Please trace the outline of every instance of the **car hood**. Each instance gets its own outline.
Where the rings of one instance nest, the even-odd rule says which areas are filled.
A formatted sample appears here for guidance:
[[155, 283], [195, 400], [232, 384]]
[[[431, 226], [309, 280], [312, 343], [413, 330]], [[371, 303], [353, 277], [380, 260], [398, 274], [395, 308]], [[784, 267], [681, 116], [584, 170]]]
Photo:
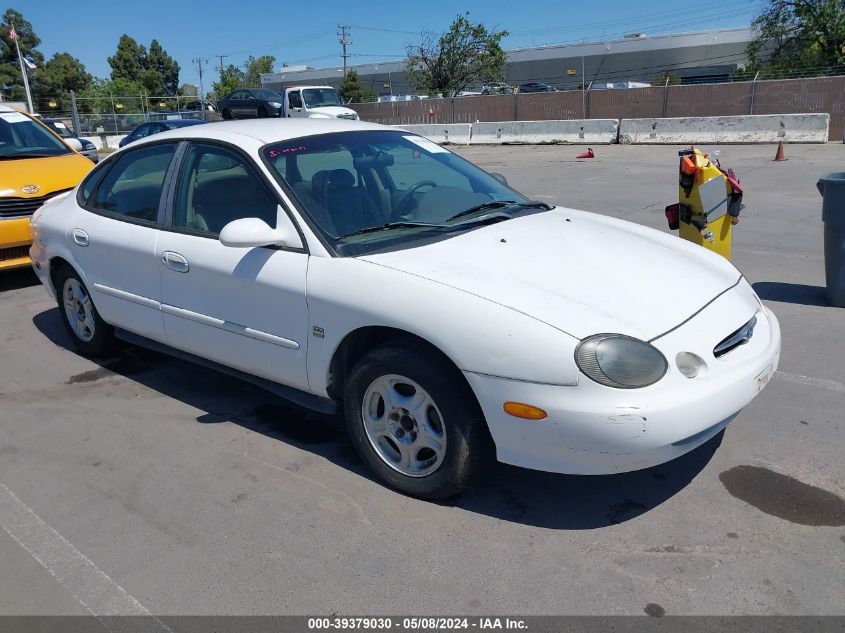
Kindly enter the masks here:
[[736, 284], [741, 275], [725, 258], [669, 234], [605, 216], [558, 207], [554, 210], [505, 221], [419, 247], [364, 256], [360, 259], [443, 284], [514, 309], [580, 339], [596, 333], [620, 333], [649, 341], [683, 322], [721, 293]]
[[336, 118], [342, 115], [352, 115], [356, 114], [355, 111], [349, 108], [338, 106], [322, 106], [324, 107], [310, 108], [308, 109], [309, 114], [317, 114], [329, 117]]
[[[53, 192], [74, 187], [93, 166], [90, 160], [76, 153], [70, 153], [65, 155], [39, 158], [27, 158], [4, 160], [0, 161], [0, 196], [20, 197], [24, 198], [40, 197]], [[37, 186], [37, 191], [23, 192], [23, 186]]]

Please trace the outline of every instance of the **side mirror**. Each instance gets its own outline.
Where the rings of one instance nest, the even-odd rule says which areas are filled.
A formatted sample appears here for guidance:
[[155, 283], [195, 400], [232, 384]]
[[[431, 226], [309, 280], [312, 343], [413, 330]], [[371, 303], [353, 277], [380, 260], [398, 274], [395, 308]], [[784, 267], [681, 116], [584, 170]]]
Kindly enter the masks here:
[[255, 217], [241, 218], [226, 224], [220, 232], [219, 239], [224, 246], [237, 247], [285, 246], [295, 248], [302, 248], [302, 241], [292, 222], [285, 212], [279, 207], [277, 211], [278, 227], [273, 229], [262, 219]]
[[496, 172], [490, 172], [490, 175], [494, 177], [497, 180], [501, 182], [507, 186], [508, 182], [506, 178], [503, 174]]
[[75, 151], [80, 152], [82, 149], [82, 144], [80, 140], [74, 137], [68, 137], [63, 139], [68, 146]]

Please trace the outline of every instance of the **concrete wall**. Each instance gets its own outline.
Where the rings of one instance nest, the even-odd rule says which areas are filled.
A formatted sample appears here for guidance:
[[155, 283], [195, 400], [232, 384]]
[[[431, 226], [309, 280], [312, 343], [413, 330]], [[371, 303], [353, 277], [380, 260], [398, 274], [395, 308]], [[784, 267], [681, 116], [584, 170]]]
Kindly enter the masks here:
[[466, 145], [470, 143], [472, 124], [423, 124], [419, 125], [402, 125], [397, 127], [425, 137], [435, 142], [442, 144], [462, 144]]
[[759, 143], [769, 143], [781, 141], [789, 143], [827, 143], [830, 115], [826, 114], [815, 114], [753, 115], [741, 116], [666, 118], [622, 119], [619, 131], [619, 142], [625, 144]]
[[472, 124], [471, 144], [513, 144], [517, 143], [536, 144], [572, 143], [577, 144], [608, 144], [616, 142], [619, 125], [619, 119], [591, 119], [584, 120], [479, 122]]
[[117, 149], [119, 142], [127, 135], [98, 135], [94, 136], [89, 136], [79, 137], [91, 142], [99, 149], [111, 148], [112, 149]]

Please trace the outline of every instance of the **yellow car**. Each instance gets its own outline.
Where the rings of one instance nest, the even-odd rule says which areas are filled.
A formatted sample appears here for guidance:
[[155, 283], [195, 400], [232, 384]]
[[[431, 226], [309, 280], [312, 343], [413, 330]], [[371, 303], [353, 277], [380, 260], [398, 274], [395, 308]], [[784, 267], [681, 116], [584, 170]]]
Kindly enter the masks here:
[[74, 188], [93, 166], [91, 161], [69, 148], [61, 139], [41, 124], [24, 114], [0, 104], [0, 271], [30, 266], [29, 250], [32, 240], [29, 222], [31, 215], [48, 199]]

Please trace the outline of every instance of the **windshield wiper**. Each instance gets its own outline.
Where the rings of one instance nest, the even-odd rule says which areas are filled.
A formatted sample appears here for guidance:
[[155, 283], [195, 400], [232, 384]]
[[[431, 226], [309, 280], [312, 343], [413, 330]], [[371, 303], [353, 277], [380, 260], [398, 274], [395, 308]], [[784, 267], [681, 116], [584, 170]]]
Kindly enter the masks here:
[[459, 212], [448, 219], [450, 221], [481, 211], [501, 208], [507, 206], [516, 206], [522, 208], [539, 208], [550, 211], [553, 207], [547, 203], [534, 201], [518, 202], [514, 200], [506, 200], [504, 201], [489, 201]]
[[391, 222], [381, 225], [366, 227], [340, 236], [334, 239], [342, 240], [350, 237], [399, 228], [412, 228], [416, 227], [439, 228], [445, 228], [445, 225], [436, 223], [417, 222], [409, 221], [399, 221], [397, 222]]

